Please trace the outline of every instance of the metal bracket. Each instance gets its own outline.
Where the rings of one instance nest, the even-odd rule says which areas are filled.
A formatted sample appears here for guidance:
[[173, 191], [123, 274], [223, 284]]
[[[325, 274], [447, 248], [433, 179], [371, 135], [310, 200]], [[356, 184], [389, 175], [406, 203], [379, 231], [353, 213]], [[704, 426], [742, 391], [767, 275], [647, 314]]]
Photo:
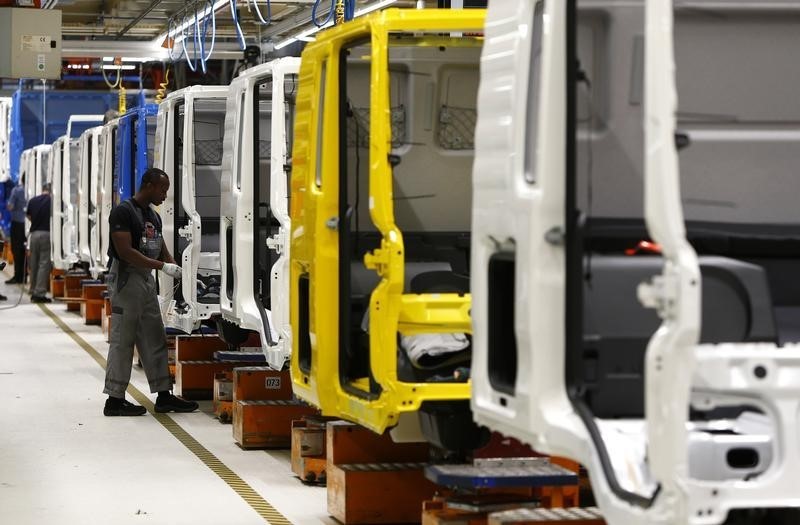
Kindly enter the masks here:
[[280, 255], [282, 253], [282, 249], [285, 243], [286, 235], [282, 230], [274, 235], [266, 239], [266, 244], [269, 249], [273, 250], [276, 254]]
[[326, 222], [326, 227], [332, 230], [338, 230], [339, 222], [339, 216], [329, 218]]
[[655, 309], [662, 319], [670, 319], [674, 317], [675, 304], [676, 304], [679, 291], [679, 284], [676, 276], [669, 273], [654, 276], [650, 282], [646, 282], [640, 283], [637, 289], [637, 295], [640, 302], [645, 308]]
[[380, 248], [378, 248], [369, 253], [365, 254], [364, 259], [364, 264], [366, 268], [377, 272], [381, 275], [383, 274], [384, 270], [389, 264], [389, 259], [388, 250]]
[[187, 225], [181, 228], [179, 228], [178, 232], [180, 236], [186, 239], [191, 242], [193, 237], [192, 230], [192, 225], [191, 221]]

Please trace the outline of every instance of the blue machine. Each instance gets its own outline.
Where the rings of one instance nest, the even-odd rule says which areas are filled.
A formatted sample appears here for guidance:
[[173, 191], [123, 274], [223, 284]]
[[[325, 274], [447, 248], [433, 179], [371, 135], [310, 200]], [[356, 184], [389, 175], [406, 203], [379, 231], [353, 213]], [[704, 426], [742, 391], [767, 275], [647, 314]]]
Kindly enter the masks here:
[[117, 205], [134, 194], [138, 188], [143, 174], [147, 169], [153, 165], [153, 152], [156, 130], [157, 104], [146, 104], [125, 113], [120, 119], [115, 147], [115, 157], [112, 178], [113, 206]]
[[[10, 148], [10, 180], [4, 185], [0, 184], [0, 228], [7, 232], [9, 227], [9, 215], [5, 208], [6, 197], [18, 180], [20, 159], [22, 151], [40, 144], [51, 144], [59, 137], [65, 134], [69, 117], [74, 114], [103, 114], [109, 109], [117, 108], [118, 102], [118, 94], [106, 91], [89, 92], [85, 91], [47, 91], [24, 89], [20, 80], [20, 87], [12, 96]], [[131, 94], [128, 98], [128, 104], [133, 105], [137, 102], [137, 97]], [[83, 132], [86, 128], [74, 127], [73, 137]]]

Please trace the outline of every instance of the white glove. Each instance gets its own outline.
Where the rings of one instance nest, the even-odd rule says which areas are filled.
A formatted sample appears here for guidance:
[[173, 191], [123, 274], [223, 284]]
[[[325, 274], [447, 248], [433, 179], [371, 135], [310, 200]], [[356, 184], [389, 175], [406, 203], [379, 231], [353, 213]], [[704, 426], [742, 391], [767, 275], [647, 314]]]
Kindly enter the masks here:
[[164, 263], [161, 269], [162, 273], [163, 272], [174, 279], [180, 279], [182, 276], [182, 271], [181, 267], [175, 264], [169, 263]]

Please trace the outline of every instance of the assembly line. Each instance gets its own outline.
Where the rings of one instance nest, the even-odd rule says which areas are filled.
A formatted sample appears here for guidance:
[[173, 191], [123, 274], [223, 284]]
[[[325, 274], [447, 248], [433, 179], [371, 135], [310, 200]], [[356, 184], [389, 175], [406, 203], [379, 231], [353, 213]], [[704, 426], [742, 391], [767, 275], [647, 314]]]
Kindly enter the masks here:
[[[57, 403], [65, 425], [75, 426], [73, 406], [103, 454], [127, 433], [169, 444], [137, 458], [133, 472], [172, 462], [189, 465], [172, 482], [183, 487], [172, 504], [189, 508], [184, 519], [168, 518], [167, 503], [140, 486], [157, 523], [420, 523], [645, 525], [790, 524], [800, 520], [798, 400], [800, 396], [800, 289], [794, 284], [800, 231], [796, 217], [797, 103], [793, 90], [800, 72], [769, 61], [792, 57], [800, 39], [798, 2], [490, 0], [481, 7], [377, 8], [362, 14], [352, 0], [331, 3], [327, 26], [312, 9], [313, 32], [298, 38], [298, 56], [275, 55], [220, 84], [191, 85], [130, 105], [120, 90], [117, 114], [98, 103], [66, 118], [64, 134], [12, 154], [13, 100], [0, 98], [0, 182], [20, 185], [29, 204], [44, 191], [52, 201], [47, 295], [35, 291], [33, 264], [14, 255], [0, 308], [4, 344], [36, 351], [7, 319], [55, 344], [36, 359], [76, 368], [79, 395]], [[170, 17], [166, 39], [194, 69], [207, 70], [207, 28], [219, 7], [209, 1], [183, 29]], [[0, 358], [0, 395], [21, 389], [12, 417], [39, 419], [25, 392], [65, 378], [50, 369], [23, 388], [19, 374], [34, 373], [19, 351]], [[48, 441], [0, 429], [0, 518], [14, 501], [12, 447], [31, 455]], [[19, 502], [7, 518], [59, 521], [58, 509], [45, 505], [29, 513]], [[27, 219], [28, 248], [44, 229], [35, 205]], [[65, 523], [82, 523], [73, 502], [64, 505]], [[269, 5], [253, 10], [268, 29]], [[78, 442], [68, 438], [65, 456], [79, 455]], [[14, 276], [31, 273], [28, 284], [15, 284]], [[128, 522], [104, 509], [109, 522]], [[200, 51], [186, 51], [189, 37]]]

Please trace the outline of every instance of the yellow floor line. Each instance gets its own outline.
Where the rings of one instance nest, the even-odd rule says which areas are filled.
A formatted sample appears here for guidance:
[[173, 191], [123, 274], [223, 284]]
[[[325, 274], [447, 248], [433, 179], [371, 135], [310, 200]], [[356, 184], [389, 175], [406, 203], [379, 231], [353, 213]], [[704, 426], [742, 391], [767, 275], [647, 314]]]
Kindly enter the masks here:
[[[146, 408], [154, 418], [182, 444], [233, 490], [254, 510], [269, 523], [275, 525], [291, 525], [290, 521], [261, 496], [234, 472], [220, 461], [216, 456], [203, 446], [174, 420], [168, 414], [155, 413], [153, 404], [148, 397], [133, 385], [129, 385], [127, 391], [137, 402]], [[105, 370], [106, 364], [106, 359], [86, 341], [43, 304], [37, 304], [47, 316], [64, 332], [71, 338]]]

